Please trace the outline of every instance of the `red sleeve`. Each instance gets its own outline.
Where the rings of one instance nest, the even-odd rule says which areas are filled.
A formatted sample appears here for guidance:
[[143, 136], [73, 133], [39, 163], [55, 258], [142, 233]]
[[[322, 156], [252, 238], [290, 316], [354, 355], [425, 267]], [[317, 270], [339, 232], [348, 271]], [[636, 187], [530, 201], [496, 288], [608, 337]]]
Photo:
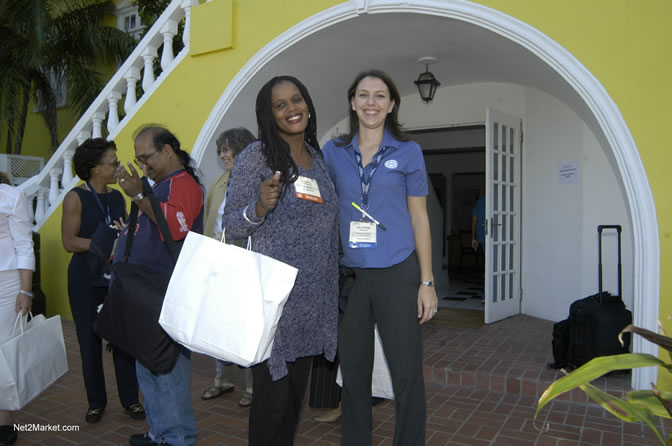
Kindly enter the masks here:
[[203, 192], [196, 182], [187, 173], [185, 175], [172, 179], [169, 192], [168, 201], [159, 203], [165, 217], [172, 236], [175, 241], [183, 240], [196, 222], [200, 220], [202, 225], [203, 199]]

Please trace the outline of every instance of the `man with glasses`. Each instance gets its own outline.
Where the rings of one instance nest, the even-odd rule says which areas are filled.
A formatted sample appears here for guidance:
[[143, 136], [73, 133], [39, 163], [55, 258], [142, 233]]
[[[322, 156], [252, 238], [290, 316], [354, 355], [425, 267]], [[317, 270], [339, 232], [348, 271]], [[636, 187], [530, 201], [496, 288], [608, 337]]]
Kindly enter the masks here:
[[[135, 162], [145, 175], [155, 182], [152, 188], [167, 222], [171, 234], [179, 249], [189, 231], [203, 232], [203, 192], [188, 153], [181, 149], [178, 139], [165, 128], [151, 126], [140, 129], [135, 138]], [[154, 373], [136, 361], [136, 370], [139, 384], [144, 396], [148, 422], [150, 429], [148, 433], [131, 435], [129, 442], [132, 446], [167, 444], [175, 446], [192, 445], [196, 443], [196, 428], [190, 394], [190, 351], [183, 347], [175, 364], [167, 373]], [[145, 265], [168, 275], [172, 273], [174, 262], [162, 239], [149, 198], [144, 196], [143, 185], [137, 170], [128, 162], [128, 170], [121, 166], [117, 171], [119, 184], [123, 190], [138, 206], [141, 212], [138, 217], [133, 247], [127, 261], [131, 264]], [[126, 233], [123, 233], [117, 245], [117, 260], [122, 258], [121, 252], [126, 244]]]

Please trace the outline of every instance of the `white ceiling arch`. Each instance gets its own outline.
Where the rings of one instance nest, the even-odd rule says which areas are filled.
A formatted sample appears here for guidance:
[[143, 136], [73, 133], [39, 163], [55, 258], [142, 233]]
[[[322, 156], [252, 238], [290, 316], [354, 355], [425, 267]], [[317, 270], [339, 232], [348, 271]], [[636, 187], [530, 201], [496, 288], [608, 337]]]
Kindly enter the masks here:
[[[440, 61], [431, 68], [444, 85], [494, 81], [516, 83], [545, 91], [566, 103], [580, 115], [608, 151], [622, 180], [633, 225], [634, 257], [634, 324], [656, 331], [659, 299], [659, 241], [655, 205], [644, 167], [634, 140], [620, 112], [599, 81], [570, 53], [540, 31], [506, 14], [471, 2], [448, 2], [437, 0], [419, 0], [403, 2], [384, 0], [354, 0], [321, 12], [301, 22], [277, 37], [251, 58], [229, 84], [216, 104], [197, 138], [192, 155], [199, 164], [222, 126], [248, 125], [254, 122], [254, 99], [258, 90], [273, 74], [294, 74], [307, 85], [318, 110], [321, 130], [329, 128], [343, 117], [346, 104], [345, 91], [350, 80], [362, 69], [374, 66], [390, 73], [397, 83], [402, 96], [410, 94], [413, 88], [412, 81], [423, 68], [414, 62], [420, 56], [436, 56]], [[633, 371], [633, 387], [646, 388], [656, 380], [656, 368]], [[656, 347], [636, 336], [633, 351], [657, 354]]]

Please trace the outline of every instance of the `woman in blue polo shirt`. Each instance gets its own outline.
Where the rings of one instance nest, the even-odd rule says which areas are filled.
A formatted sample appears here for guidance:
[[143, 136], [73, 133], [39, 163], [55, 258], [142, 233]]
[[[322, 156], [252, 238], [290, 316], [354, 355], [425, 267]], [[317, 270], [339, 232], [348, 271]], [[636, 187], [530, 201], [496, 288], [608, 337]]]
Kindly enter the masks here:
[[422, 369], [422, 343], [420, 325], [432, 318], [437, 310], [437, 299], [432, 272], [430, 229], [426, 205], [428, 190], [426, 169], [420, 146], [403, 133], [398, 122], [400, 95], [389, 75], [377, 70], [369, 70], [358, 75], [348, 90], [350, 132], [327, 143], [323, 150], [329, 173], [339, 195], [339, 225], [344, 254], [341, 263], [355, 270], [356, 278], [339, 331], [339, 355], [343, 379], [342, 404], [343, 419], [341, 444], [349, 446], [370, 445], [372, 436], [371, 393], [371, 379], [374, 351], [374, 324], [377, 324], [391, 373], [396, 402], [395, 446], [420, 446], [425, 444], [426, 407]]

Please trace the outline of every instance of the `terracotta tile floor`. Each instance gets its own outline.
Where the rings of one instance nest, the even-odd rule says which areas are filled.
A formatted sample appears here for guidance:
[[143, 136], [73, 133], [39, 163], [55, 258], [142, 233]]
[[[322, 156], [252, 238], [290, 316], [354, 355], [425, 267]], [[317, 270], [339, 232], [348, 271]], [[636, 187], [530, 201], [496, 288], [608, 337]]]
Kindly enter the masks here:
[[[542, 411], [536, 423], [532, 420], [537, 396], [558, 374], [545, 368], [551, 358], [550, 348], [552, 322], [525, 316], [519, 316], [477, 329], [431, 326], [425, 327], [425, 368], [428, 414], [427, 445], [538, 445], [542, 446], [581, 445], [655, 445], [659, 443], [649, 429], [642, 425], [623, 423], [597, 406], [585, 403], [582, 393], [572, 394], [563, 401], [555, 401]], [[78, 348], [72, 321], [63, 321], [70, 371], [16, 416], [17, 424], [46, 428], [77, 429], [71, 432], [37, 431], [21, 433], [16, 445], [126, 445], [131, 434], [147, 431], [145, 421], [134, 421], [124, 415], [117, 398], [110, 353], [105, 355], [109, 401], [105, 415], [98, 425], [87, 425], [83, 420], [86, 408]], [[248, 409], [239, 408], [236, 403], [242, 394], [242, 372], [236, 391], [211, 401], [202, 401], [199, 394], [211, 381], [214, 370], [213, 359], [195, 354], [192, 363], [192, 396], [199, 432], [199, 445], [246, 445]], [[307, 407], [303, 412], [295, 444], [299, 446], [323, 446], [338, 445], [340, 441], [340, 424], [319, 424], [311, 419], [319, 412]], [[394, 426], [394, 403], [386, 402], [374, 408], [374, 445], [391, 445]], [[629, 386], [628, 375], [601, 379], [598, 384], [611, 392], [620, 393]], [[668, 435], [672, 430], [672, 424], [658, 424]]]

